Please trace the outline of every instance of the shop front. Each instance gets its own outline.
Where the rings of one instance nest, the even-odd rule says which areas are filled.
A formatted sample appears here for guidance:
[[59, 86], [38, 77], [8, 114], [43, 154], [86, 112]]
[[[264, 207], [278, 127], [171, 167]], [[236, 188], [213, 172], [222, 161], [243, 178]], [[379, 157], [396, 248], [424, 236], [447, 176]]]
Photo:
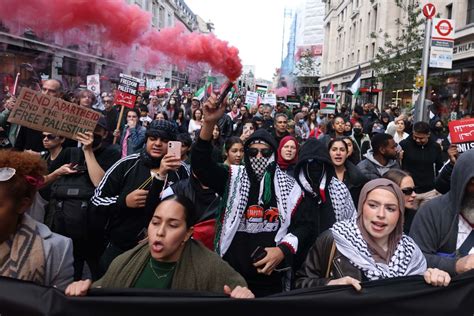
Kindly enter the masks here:
[[456, 41], [454, 46], [453, 63], [452, 69], [446, 70], [437, 69], [430, 71], [428, 79], [427, 96], [433, 103], [432, 111], [446, 121], [460, 118], [464, 115], [473, 112], [474, 96], [474, 37]]

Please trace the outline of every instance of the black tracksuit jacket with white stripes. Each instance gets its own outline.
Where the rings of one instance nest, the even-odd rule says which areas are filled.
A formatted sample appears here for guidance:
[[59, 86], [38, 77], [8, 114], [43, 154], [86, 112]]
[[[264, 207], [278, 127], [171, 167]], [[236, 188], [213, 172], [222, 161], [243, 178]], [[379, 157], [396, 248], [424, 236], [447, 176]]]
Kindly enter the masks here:
[[[132, 248], [141, 240], [145, 237], [145, 233], [153, 213], [147, 210], [147, 207], [141, 208], [130, 208], [126, 206], [126, 196], [133, 191], [139, 188], [151, 177], [150, 168], [146, 166], [138, 153], [130, 155], [121, 159], [108, 170], [96, 190], [91, 202], [98, 207], [100, 211], [104, 211], [109, 215], [108, 232], [108, 238], [111, 243], [123, 250], [127, 250]], [[169, 172], [166, 187], [182, 178], [186, 178], [190, 172], [183, 166], [176, 172]], [[151, 182], [143, 188], [147, 190], [151, 188]], [[161, 188], [166, 183], [155, 179], [153, 181], [161, 182]]]

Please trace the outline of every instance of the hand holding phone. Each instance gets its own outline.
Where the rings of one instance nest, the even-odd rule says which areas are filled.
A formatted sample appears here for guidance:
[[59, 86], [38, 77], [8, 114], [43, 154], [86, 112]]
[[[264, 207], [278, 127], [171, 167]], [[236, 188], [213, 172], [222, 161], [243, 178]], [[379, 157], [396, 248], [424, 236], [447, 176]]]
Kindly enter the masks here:
[[261, 260], [266, 257], [267, 253], [267, 252], [263, 247], [259, 246], [252, 252], [251, 256], [252, 262], [255, 263]]
[[173, 155], [178, 158], [182, 157], [181, 156], [181, 146], [182, 146], [181, 142], [177, 141], [169, 141], [168, 144], [168, 154]]

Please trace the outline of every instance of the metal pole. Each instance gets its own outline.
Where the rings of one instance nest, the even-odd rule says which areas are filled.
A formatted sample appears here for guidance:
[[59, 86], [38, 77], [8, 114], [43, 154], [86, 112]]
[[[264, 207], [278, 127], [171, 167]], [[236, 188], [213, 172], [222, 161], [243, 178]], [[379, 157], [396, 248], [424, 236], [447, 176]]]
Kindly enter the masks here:
[[430, 52], [431, 33], [432, 23], [432, 19], [427, 19], [425, 26], [425, 38], [423, 52], [423, 56], [421, 68], [421, 74], [423, 77], [423, 85], [421, 88], [420, 92], [415, 109], [415, 121], [423, 121], [427, 122], [429, 120], [425, 102], [426, 96], [426, 87], [428, 71]]

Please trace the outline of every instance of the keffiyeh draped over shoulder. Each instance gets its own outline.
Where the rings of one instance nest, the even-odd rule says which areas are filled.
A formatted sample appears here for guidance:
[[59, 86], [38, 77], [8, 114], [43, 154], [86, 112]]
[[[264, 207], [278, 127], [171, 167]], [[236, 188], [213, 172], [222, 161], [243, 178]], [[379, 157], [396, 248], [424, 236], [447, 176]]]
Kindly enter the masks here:
[[367, 243], [362, 236], [355, 219], [347, 221], [337, 222], [331, 229], [337, 249], [340, 253], [350, 260], [353, 265], [362, 271], [369, 280], [374, 280], [411, 275], [422, 275], [427, 269], [426, 261], [420, 249], [410, 237], [403, 235], [397, 245], [394, 253], [388, 263], [376, 262], [369, 250]]

